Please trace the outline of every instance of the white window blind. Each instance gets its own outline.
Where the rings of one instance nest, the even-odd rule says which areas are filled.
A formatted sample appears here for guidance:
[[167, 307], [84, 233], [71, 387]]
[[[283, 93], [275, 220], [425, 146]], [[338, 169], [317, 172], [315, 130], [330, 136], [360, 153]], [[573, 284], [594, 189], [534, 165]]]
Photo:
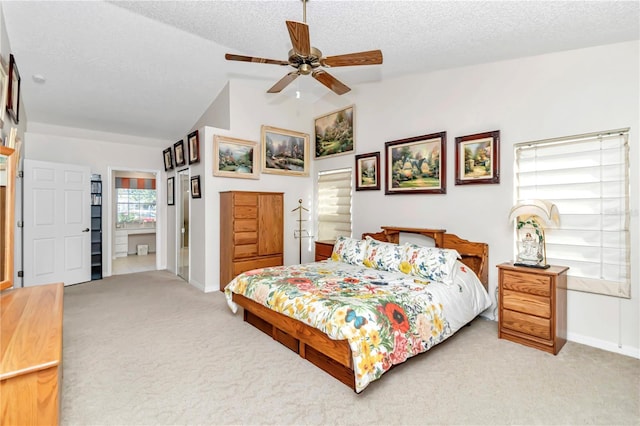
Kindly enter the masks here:
[[514, 181], [516, 202], [526, 199], [545, 199], [557, 204], [560, 216], [560, 226], [553, 228], [545, 228], [548, 263], [568, 266], [568, 289], [577, 290], [630, 298], [629, 176], [628, 129], [533, 142], [515, 145]]
[[334, 240], [339, 236], [351, 237], [351, 189], [352, 181], [351, 168], [339, 170], [320, 172], [318, 176], [318, 223], [317, 240]]

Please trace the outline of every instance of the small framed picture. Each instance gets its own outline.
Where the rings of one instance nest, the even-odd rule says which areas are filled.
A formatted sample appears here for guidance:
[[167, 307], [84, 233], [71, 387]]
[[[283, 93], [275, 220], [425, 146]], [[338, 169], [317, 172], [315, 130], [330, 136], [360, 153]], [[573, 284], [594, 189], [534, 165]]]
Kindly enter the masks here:
[[320, 117], [315, 118], [315, 159], [320, 159], [348, 153], [354, 152], [354, 106], [353, 105], [330, 113]]
[[186, 165], [186, 159], [184, 149], [184, 142], [185, 141], [181, 140], [174, 144], [174, 149], [175, 161], [176, 167], [178, 167]]
[[20, 87], [21, 80], [17, 65], [13, 54], [10, 54], [10, 60], [8, 78], [8, 87], [6, 101], [6, 109], [15, 124], [18, 124], [19, 120], [19, 109]]
[[199, 131], [197, 130], [188, 135], [187, 139], [188, 141], [189, 164], [197, 163], [200, 161], [199, 148]]
[[169, 177], [167, 180], [167, 205], [171, 206], [175, 204], [174, 199], [175, 194], [175, 190], [174, 177]]
[[173, 156], [171, 146], [163, 151], [164, 167], [166, 172], [167, 171], [173, 169]]
[[373, 153], [361, 154], [355, 156], [356, 166], [356, 191], [369, 190], [380, 190], [380, 152], [375, 152]]
[[446, 194], [446, 132], [440, 132], [431, 134], [387, 142], [385, 144], [386, 153], [385, 182], [385, 194], [413, 194], [417, 193], [434, 194]]
[[234, 138], [214, 135], [214, 155], [213, 176], [240, 178], [259, 179], [259, 152], [257, 148], [257, 142], [248, 141]]
[[261, 129], [262, 153], [262, 172], [266, 173], [296, 176], [309, 176], [309, 135], [304, 133], [297, 132], [263, 125]]
[[190, 181], [191, 185], [191, 192], [192, 198], [201, 198], [201, 194], [200, 175], [191, 177]]
[[486, 132], [462, 137], [456, 137], [456, 185], [475, 184], [496, 184], [500, 182], [499, 169], [499, 145], [500, 133], [498, 129], [497, 131]]

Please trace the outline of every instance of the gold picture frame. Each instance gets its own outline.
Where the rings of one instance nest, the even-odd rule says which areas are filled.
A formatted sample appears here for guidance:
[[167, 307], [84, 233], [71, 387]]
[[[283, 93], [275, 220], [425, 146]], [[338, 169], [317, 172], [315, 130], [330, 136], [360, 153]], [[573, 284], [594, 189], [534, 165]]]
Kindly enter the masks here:
[[309, 176], [309, 134], [262, 125], [261, 130], [262, 154], [262, 173], [295, 176]]
[[259, 151], [256, 142], [218, 135], [214, 135], [214, 141], [213, 176], [252, 179], [258, 179], [260, 163], [259, 160]]
[[354, 119], [355, 105], [351, 105], [316, 118], [314, 119], [315, 136], [315, 159], [321, 159], [355, 152]]

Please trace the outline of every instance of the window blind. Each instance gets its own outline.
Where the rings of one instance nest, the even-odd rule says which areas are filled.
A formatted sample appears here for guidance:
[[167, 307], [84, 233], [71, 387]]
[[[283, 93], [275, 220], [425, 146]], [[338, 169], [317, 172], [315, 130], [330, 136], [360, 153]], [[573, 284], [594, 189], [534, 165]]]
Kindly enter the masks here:
[[514, 145], [515, 202], [527, 199], [546, 199], [556, 204], [560, 214], [560, 226], [545, 228], [547, 263], [568, 266], [568, 289], [577, 290], [628, 298], [630, 294], [629, 175], [629, 150], [628, 141], [629, 129], [617, 130]]
[[318, 176], [318, 227], [317, 236], [318, 240], [334, 240], [339, 236], [344, 236], [351, 237], [352, 230], [351, 223], [351, 204], [352, 172], [350, 168], [330, 171], [320, 172]]

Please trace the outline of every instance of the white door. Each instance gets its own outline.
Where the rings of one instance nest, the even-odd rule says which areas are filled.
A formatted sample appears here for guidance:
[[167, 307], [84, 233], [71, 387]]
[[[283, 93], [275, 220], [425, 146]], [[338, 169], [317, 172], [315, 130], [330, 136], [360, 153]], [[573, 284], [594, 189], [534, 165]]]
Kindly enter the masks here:
[[63, 282], [65, 286], [91, 280], [90, 238], [90, 168], [82, 166], [38, 161], [24, 159], [24, 287], [48, 283]]

